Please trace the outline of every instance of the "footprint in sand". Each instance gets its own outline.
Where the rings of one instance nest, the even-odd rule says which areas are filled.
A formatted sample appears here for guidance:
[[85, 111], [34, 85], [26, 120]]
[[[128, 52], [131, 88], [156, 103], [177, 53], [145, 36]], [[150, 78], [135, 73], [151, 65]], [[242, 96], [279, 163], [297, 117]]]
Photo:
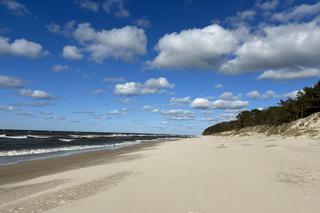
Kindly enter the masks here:
[[277, 147], [276, 146], [278, 145], [274, 144], [271, 144], [273, 145], [266, 145], [265, 148]]

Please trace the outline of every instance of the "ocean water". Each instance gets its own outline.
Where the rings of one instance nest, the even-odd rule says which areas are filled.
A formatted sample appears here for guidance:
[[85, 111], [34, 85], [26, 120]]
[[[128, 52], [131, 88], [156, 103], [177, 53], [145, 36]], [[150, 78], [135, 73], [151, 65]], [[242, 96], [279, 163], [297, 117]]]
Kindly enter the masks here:
[[43, 159], [70, 155], [84, 152], [100, 150], [111, 150], [118, 149], [123, 147], [141, 143], [148, 143], [164, 141], [169, 141], [189, 136], [174, 135], [154, 134], [126, 133], [103, 133], [81, 132], [44, 131], [12, 130], [0, 130], [0, 165], [18, 163], [23, 161]]

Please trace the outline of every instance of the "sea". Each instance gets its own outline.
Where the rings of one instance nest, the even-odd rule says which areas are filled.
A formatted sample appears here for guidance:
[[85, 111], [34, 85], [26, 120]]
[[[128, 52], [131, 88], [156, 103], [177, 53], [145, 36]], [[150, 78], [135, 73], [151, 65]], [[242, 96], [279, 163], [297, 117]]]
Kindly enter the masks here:
[[156, 134], [128, 133], [114, 133], [110, 132], [106, 133], [96, 132], [82, 132], [60, 131], [45, 131], [23, 130], [0, 130], [0, 165], [14, 164], [25, 161], [45, 159], [55, 157], [61, 157], [85, 152], [101, 150], [113, 150], [128, 146], [131, 146], [137, 144], [145, 143], [168, 142], [182, 138], [191, 137], [184, 135]]

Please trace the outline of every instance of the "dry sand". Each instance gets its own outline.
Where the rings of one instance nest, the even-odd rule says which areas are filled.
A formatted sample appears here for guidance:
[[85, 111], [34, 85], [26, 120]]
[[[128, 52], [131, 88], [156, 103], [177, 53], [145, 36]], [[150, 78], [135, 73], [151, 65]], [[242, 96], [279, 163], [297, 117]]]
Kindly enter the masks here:
[[14, 183], [8, 183], [0, 185], [0, 212], [25, 212], [76, 213], [99, 212], [122, 213], [255, 213], [299, 213], [320, 212], [320, 140], [299, 138], [257, 137], [221, 137], [209, 136], [199, 138], [185, 139], [124, 153], [120, 156], [126, 160], [120, 160], [96, 164], [76, 169], [68, 170]]

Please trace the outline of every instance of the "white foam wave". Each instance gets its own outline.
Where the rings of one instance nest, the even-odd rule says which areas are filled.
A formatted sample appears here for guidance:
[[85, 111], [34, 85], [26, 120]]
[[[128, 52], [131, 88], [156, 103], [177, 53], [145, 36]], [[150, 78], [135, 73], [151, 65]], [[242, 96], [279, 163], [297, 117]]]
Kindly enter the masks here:
[[52, 136], [42, 135], [27, 135], [27, 137], [31, 138], [35, 138], [42, 139], [52, 138]]
[[70, 142], [76, 140], [74, 139], [65, 139], [61, 138], [58, 140], [65, 142]]
[[16, 136], [7, 136], [6, 134], [2, 134], [1, 136], [0, 134], [0, 138], [4, 138], [15, 139], [25, 139], [29, 136], [26, 135]]
[[19, 156], [31, 155], [42, 154], [58, 152], [69, 151], [86, 150], [99, 149], [108, 148], [119, 147], [123, 147], [127, 146], [141, 143], [141, 141], [139, 140], [137, 141], [127, 142], [119, 143], [104, 145], [95, 145], [79, 146], [61, 147], [45, 149], [32, 149], [18, 150], [4, 151], [0, 152], [0, 157]]

